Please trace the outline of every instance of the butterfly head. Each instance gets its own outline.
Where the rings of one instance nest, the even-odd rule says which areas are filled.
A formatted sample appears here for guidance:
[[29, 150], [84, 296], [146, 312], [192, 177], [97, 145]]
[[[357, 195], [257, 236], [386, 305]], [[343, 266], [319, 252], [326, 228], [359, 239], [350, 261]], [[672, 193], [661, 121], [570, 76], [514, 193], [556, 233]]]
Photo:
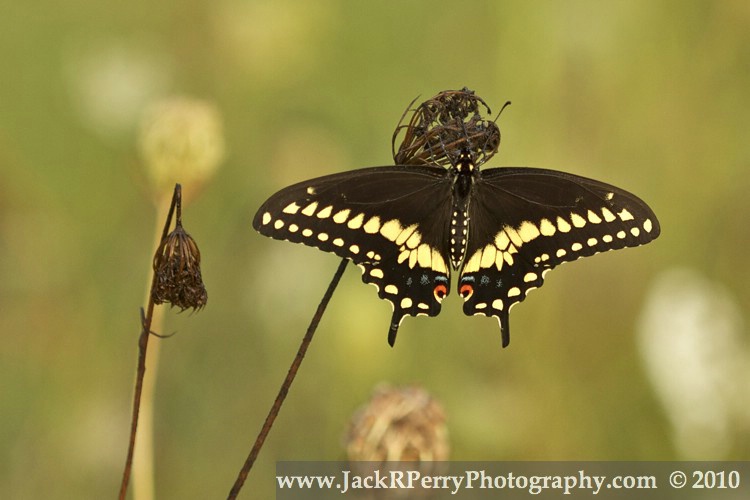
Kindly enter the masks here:
[[454, 161], [453, 165], [454, 171], [458, 174], [472, 174], [477, 167], [478, 169], [476, 162], [474, 161], [474, 157], [468, 149], [463, 149], [458, 156]]

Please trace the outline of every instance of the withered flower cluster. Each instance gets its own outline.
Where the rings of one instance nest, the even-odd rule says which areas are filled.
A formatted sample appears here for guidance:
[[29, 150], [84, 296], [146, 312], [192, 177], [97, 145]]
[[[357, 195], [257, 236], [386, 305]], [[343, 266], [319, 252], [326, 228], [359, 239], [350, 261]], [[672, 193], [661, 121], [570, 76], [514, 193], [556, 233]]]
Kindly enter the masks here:
[[155, 304], [169, 303], [183, 310], [191, 308], [198, 310], [204, 307], [207, 301], [207, 293], [202, 279], [200, 267], [200, 252], [197, 245], [191, 236], [183, 229], [182, 225], [178, 219], [175, 228], [162, 242], [156, 252], [154, 259], [155, 284], [152, 290], [152, 297]]
[[[488, 105], [472, 91], [465, 87], [461, 90], [446, 90], [419, 105], [416, 109], [407, 109], [401, 119], [393, 135], [392, 144], [394, 160], [397, 165], [412, 165], [427, 164], [447, 167], [453, 165], [462, 152], [472, 155], [475, 163], [479, 165], [487, 161], [497, 152], [500, 142], [500, 130], [494, 120], [490, 119], [491, 111]], [[395, 146], [399, 136], [403, 133], [403, 138], [397, 152]], [[402, 123], [409, 111], [413, 112], [407, 124]]]

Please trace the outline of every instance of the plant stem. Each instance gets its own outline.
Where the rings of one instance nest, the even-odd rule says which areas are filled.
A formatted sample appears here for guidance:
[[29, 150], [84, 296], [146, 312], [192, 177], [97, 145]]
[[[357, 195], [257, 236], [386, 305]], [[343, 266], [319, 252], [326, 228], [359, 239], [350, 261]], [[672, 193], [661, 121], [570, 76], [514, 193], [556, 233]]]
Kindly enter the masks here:
[[348, 262], [347, 258], [343, 259], [339, 266], [314, 315], [284, 381], [249, 454], [227, 498], [235, 499], [239, 493], [254, 463], [277, 416], [285, 398], [289, 390], [329, 301], [342, 276]]
[[[156, 284], [156, 276], [154, 272], [148, 294], [148, 302], [145, 312], [141, 309], [141, 332], [138, 342], [139, 352], [133, 402], [133, 407], [131, 423], [131, 430], [128, 451], [120, 489], [119, 500], [125, 499], [131, 473], [136, 440], [138, 422], [144, 385], [144, 377], [146, 369], [146, 355], [153, 322], [155, 305], [151, 293]], [[181, 205], [181, 186], [176, 184], [170, 207], [160, 239], [156, 243], [156, 248], [168, 235], [176, 205]]]

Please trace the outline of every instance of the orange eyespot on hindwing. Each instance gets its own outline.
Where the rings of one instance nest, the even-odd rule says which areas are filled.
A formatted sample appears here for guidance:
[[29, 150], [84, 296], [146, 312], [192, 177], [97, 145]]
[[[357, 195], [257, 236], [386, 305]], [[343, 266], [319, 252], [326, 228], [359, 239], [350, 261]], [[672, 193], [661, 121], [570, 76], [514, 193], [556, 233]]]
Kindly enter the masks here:
[[435, 297], [438, 302], [442, 302], [442, 301], [445, 297], [447, 294], [447, 290], [448, 292], [446, 285], [445, 285], [441, 283], [437, 285], [436, 285], [433, 292]]
[[459, 289], [459, 293], [462, 297], [465, 301], [466, 300], [473, 294], [474, 290], [473, 285], [472, 285], [468, 283], [464, 283]]

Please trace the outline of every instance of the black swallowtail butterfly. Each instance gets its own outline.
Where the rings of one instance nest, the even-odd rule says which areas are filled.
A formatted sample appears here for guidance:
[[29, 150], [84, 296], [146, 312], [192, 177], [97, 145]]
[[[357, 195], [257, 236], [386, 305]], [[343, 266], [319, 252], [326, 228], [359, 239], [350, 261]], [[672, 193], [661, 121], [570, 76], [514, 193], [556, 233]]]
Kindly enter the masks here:
[[[496, 317], [500, 324], [503, 348], [509, 344], [509, 311], [513, 305], [524, 300], [529, 291], [542, 285], [546, 273], [559, 264], [605, 251], [647, 244], [660, 234], [659, 222], [651, 209], [638, 197], [612, 185], [560, 171], [521, 167], [479, 168], [499, 145], [499, 131], [493, 121], [477, 121], [475, 108], [455, 111], [455, 117], [441, 118], [432, 110], [423, 115], [439, 133], [421, 144], [423, 151], [431, 151], [422, 162], [416, 152], [405, 154], [403, 146], [394, 157], [413, 164], [367, 168], [314, 178], [282, 189], [267, 200], [254, 216], [253, 227], [265, 236], [312, 246], [348, 259], [361, 267], [363, 281], [376, 286], [380, 298], [388, 300], [394, 308], [387, 341], [393, 347], [400, 323], [405, 316], [436, 316], [441, 310], [441, 301], [449, 294], [452, 272], [458, 272], [457, 292], [464, 298], [464, 314]], [[415, 126], [413, 120], [406, 136], [427, 137], [430, 124]], [[489, 147], [471, 140], [471, 131], [487, 132], [479, 136], [495, 142]], [[450, 142], [456, 129], [463, 140]]]

